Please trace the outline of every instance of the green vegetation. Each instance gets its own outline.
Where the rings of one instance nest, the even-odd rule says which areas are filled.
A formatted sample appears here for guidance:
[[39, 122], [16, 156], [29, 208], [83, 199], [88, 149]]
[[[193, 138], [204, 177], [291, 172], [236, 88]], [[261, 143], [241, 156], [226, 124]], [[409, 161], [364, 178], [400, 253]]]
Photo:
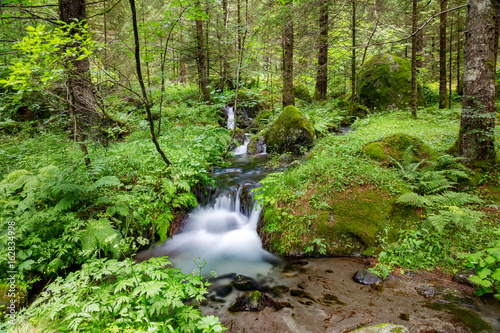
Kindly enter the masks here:
[[[373, 57], [361, 67], [358, 78], [359, 86], [359, 102], [372, 110], [380, 111], [381, 110], [404, 109], [409, 108], [411, 101], [411, 66], [410, 62], [394, 55], [382, 54]], [[419, 86], [418, 93], [418, 105], [425, 105], [424, 97]]]
[[267, 145], [269, 152], [280, 153], [290, 152], [296, 155], [301, 155], [301, 149], [308, 148], [312, 146], [316, 137], [314, 128], [311, 122], [294, 106], [287, 106], [281, 113], [266, 136]]

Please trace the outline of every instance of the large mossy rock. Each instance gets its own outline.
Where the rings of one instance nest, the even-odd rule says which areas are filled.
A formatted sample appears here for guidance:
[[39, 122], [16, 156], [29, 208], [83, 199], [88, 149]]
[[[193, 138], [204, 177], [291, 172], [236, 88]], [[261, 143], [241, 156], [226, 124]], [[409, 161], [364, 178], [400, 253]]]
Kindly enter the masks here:
[[368, 156], [374, 160], [388, 164], [393, 164], [394, 161], [405, 164], [414, 162], [418, 162], [424, 159], [433, 159], [437, 157], [436, 152], [422, 141], [418, 139], [402, 133], [397, 133], [378, 141], [368, 143], [363, 148], [363, 152]]
[[[411, 66], [410, 62], [396, 56], [385, 54], [380, 54], [372, 58], [361, 67], [357, 80], [358, 80], [359, 103], [364, 105], [372, 110], [405, 109], [411, 107]], [[425, 102], [420, 84], [418, 86], [418, 105], [424, 105]]]
[[[372, 252], [378, 244], [377, 235], [390, 224], [394, 223], [395, 214], [397, 213], [395, 203], [396, 199], [388, 189], [365, 185], [358, 185], [339, 192], [334, 191], [328, 194], [317, 195], [309, 193], [302, 195], [298, 201], [293, 204], [293, 214], [286, 215], [285, 218], [272, 210], [265, 209], [258, 226], [258, 232], [263, 242], [264, 248], [273, 253], [286, 256], [318, 255], [323, 256], [344, 256]], [[293, 236], [293, 232], [287, 229], [304, 229], [301, 237], [297, 238]], [[324, 252], [320, 254], [316, 239], [320, 239], [324, 246]], [[309, 246], [313, 246], [313, 251], [305, 252]], [[277, 224], [281, 225], [278, 229], [272, 226]], [[397, 234], [397, 227], [392, 231]], [[395, 237], [391, 232], [390, 238]], [[309, 224], [302, 222], [309, 220]]]
[[280, 115], [268, 133], [266, 138], [267, 152], [283, 154], [281, 153], [289, 152], [297, 155], [301, 154], [301, 147], [309, 148], [313, 145], [316, 137], [313, 124], [294, 106], [287, 106]]

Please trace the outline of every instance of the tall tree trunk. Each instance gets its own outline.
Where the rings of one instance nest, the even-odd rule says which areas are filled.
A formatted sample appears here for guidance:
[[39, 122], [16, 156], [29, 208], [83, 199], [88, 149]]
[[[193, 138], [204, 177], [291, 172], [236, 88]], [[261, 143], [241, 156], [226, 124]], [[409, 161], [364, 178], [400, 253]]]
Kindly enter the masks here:
[[[446, 70], [446, 38], [447, 40], [446, 31], [446, 20], [447, 16], [445, 12], [444, 14], [440, 15], [440, 37], [439, 35], [440, 42], [439, 55], [440, 53], [439, 68], [440, 66], [439, 85], [439, 109], [444, 109], [447, 103]], [[447, 0], [441, 0], [441, 11], [445, 11], [447, 8]]]
[[[187, 79], [186, 62], [183, 56], [180, 56], [180, 67], [179, 78], [179, 82], [184, 83], [184, 84], [187, 83]], [[184, 44], [184, 39], [183, 30], [184, 20], [185, 19], [181, 18], [180, 41], [183, 46]]]
[[352, 27], [351, 25], [352, 31], [352, 47], [351, 68], [351, 105], [355, 103], [357, 101], [356, 80], [356, 0], [352, 0]]
[[456, 67], [456, 72], [457, 90], [457, 95], [462, 96], [463, 94], [463, 90], [461, 78], [461, 73], [460, 69], [461, 65], [461, 56], [460, 56], [462, 51], [460, 42], [461, 40], [461, 34], [459, 26], [460, 24], [460, 12], [457, 11], [457, 40]]
[[412, 115], [415, 119], [417, 116], [417, 76], [416, 78], [417, 70], [417, 36], [415, 33], [417, 29], [417, 24], [418, 20], [417, 16], [418, 12], [417, 10], [418, 6], [418, 0], [413, 0], [412, 21], [412, 33], [414, 34], [412, 37], [412, 57], [411, 74], [412, 78], [411, 83], [411, 97]]
[[499, 44], [500, 30], [500, 1], [494, 1], [496, 15], [495, 26], [495, 72], [496, 70], [497, 63], [498, 57]]
[[424, 49], [424, 36], [423, 38], [424, 33], [425, 32], [421, 31], [417, 34], [417, 39], [416, 44], [417, 42], [417, 68], [419, 69], [423, 68], [423, 63], [422, 56], [421, 56]]
[[[203, 26], [203, 21], [198, 17], [196, 20], [196, 32], [198, 55], [197, 53], [198, 71], [199, 77], [200, 89], [202, 93], [204, 101], [209, 102], [211, 101], [211, 98], [208, 86], [207, 67], [206, 62], [205, 46]], [[197, 10], [201, 11], [201, 1], [197, 0], [196, 3]]]
[[319, 23], [319, 33], [318, 42], [319, 46], [318, 55], [318, 64], [316, 84], [315, 91], [315, 100], [323, 100], [326, 98], [328, 82], [328, 34], [329, 30], [328, 23], [328, 16], [329, 6], [328, 1], [324, 1], [321, 6], [320, 10]]
[[294, 41], [293, 18], [293, 0], [291, 0], [284, 6], [287, 6], [283, 9], [287, 12], [285, 26], [283, 32], [283, 92], [283, 107], [290, 105], [295, 105], [294, 91], [293, 80], [293, 51]]
[[[88, 156], [88, 150], [84, 142], [86, 138], [90, 135], [93, 125], [97, 125], [99, 116], [93, 105], [94, 98], [93, 96], [89, 74], [90, 63], [88, 57], [81, 60], [74, 59], [68, 82], [68, 94], [69, 98], [68, 103], [74, 131], [75, 142], [77, 140], [84, 155], [84, 160], [87, 167], [90, 167], [91, 162]], [[86, 19], [86, 5], [85, 0], [59, 0], [58, 4], [60, 15], [60, 20], [66, 24], [77, 23], [79, 22], [83, 24]], [[71, 35], [82, 34], [78, 26], [67, 33]]]
[[223, 48], [225, 51], [221, 54], [223, 63], [221, 89], [224, 90], [227, 81], [229, 76], [229, 64], [228, 59], [229, 53], [227, 52], [228, 48], [227, 49], [228, 41], [228, 27], [229, 17], [228, 4], [228, 0], [223, 0], [222, 3], [223, 14], [224, 16], [223, 23], [224, 27], [223, 34]]
[[451, 17], [450, 20], [450, 26], [449, 47], [449, 74], [448, 79], [449, 83], [448, 88], [448, 107], [451, 108], [452, 104], [452, 65], [453, 57], [452, 59], [453, 43], [453, 26], [451, 22]]
[[137, 77], [141, 88], [142, 97], [146, 110], [149, 123], [151, 137], [157, 151], [167, 165], [171, 164], [170, 162], [161, 148], [155, 134], [154, 121], [152, 116], [151, 107], [146, 90], [142, 73], [140, 55], [140, 45], [138, 28], [137, 21], [137, 15], [136, 11], [135, 0], [129, 0], [132, 16], [132, 20], [134, 40], [135, 47], [134, 50]]
[[495, 59], [495, 10], [494, 6], [495, 0], [468, 0], [468, 6], [466, 29], [465, 54], [464, 79], [463, 83], [464, 93], [458, 147], [459, 154], [468, 162], [490, 160], [494, 160], [495, 156], [494, 143], [495, 115], [495, 71], [492, 65]]

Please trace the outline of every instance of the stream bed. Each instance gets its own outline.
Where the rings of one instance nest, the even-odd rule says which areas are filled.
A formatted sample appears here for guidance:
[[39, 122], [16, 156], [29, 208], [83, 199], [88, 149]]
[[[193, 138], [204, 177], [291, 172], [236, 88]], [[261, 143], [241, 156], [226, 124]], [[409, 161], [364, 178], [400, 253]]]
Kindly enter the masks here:
[[[263, 166], [267, 159], [266, 155], [247, 156], [243, 148], [237, 148], [230, 167], [215, 169], [213, 175], [217, 185], [207, 190], [207, 194], [200, 202], [199, 206], [190, 213], [184, 229], [169, 240], [137, 255], [136, 260], [141, 261], [152, 257], [169, 256], [174, 266], [188, 274], [202, 265], [202, 274], [210, 276], [209, 271], [216, 271], [217, 277], [212, 279], [206, 301], [199, 307], [203, 315], [216, 315], [230, 332], [349, 332], [360, 327], [386, 323], [400, 324], [408, 328], [409, 332], [500, 332], [500, 305], [495, 301], [487, 302], [472, 295], [474, 289], [452, 282], [451, 278], [416, 274], [397, 276], [391, 275], [383, 283], [371, 286], [359, 284], [353, 281], [354, 274], [366, 265], [368, 258], [280, 258], [264, 250], [256, 230], [262, 209], [259, 204], [254, 202], [252, 191], [269, 172]], [[234, 306], [245, 296], [253, 292], [238, 290], [231, 283], [239, 275], [249, 278], [264, 301], [258, 310], [241, 311]]]

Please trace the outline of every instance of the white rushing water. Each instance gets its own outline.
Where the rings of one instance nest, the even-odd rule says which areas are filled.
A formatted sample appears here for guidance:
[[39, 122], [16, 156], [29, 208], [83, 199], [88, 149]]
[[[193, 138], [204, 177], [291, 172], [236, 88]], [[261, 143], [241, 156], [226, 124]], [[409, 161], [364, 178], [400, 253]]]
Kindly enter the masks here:
[[244, 143], [238, 147], [233, 150], [233, 153], [236, 155], [246, 155], [247, 153], [247, 149], [250, 142], [250, 135], [246, 133]]
[[[210, 271], [214, 271], [219, 275], [234, 273], [252, 276], [260, 274], [265, 275], [274, 267], [272, 263], [277, 263], [279, 259], [262, 248], [261, 241], [256, 231], [262, 208], [249, 197], [249, 190], [257, 185], [262, 170], [251, 166], [251, 159], [245, 156], [251, 138], [247, 136], [244, 144], [234, 150], [236, 157], [233, 167], [223, 169], [213, 175], [226, 179], [219, 184], [226, 188], [223, 194], [219, 194], [211, 203], [204, 206], [199, 206], [189, 214], [188, 220], [182, 232], [173, 236], [170, 240], [138, 255], [136, 259], [140, 261], [145, 260], [150, 257], [168, 256], [173, 265], [187, 274], [196, 269], [197, 265], [194, 260], [201, 262], [206, 261], [206, 266], [202, 269], [202, 274], [207, 276]], [[228, 112], [228, 117], [233, 113]], [[232, 184], [228, 189], [227, 184]]]
[[235, 124], [234, 115], [234, 111], [232, 106], [227, 106], [225, 109], [227, 113], [228, 117], [227, 122], [227, 128], [232, 130]]

